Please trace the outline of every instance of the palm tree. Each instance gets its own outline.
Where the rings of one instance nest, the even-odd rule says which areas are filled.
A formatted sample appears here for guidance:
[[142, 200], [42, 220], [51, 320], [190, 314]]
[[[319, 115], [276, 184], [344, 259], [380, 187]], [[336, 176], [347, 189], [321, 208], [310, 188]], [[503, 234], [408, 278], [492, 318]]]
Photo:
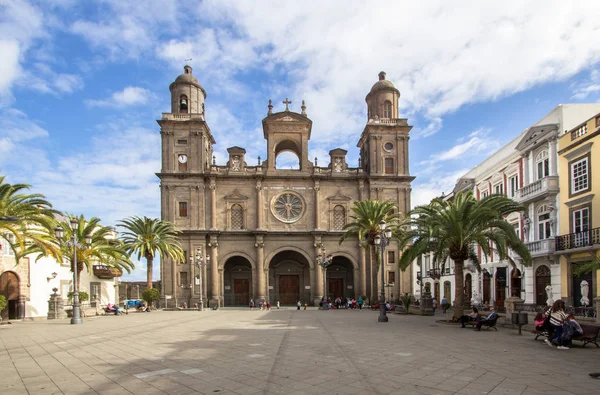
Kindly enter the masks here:
[[[107, 226], [100, 225], [100, 219], [96, 217], [86, 220], [82, 214], [76, 218], [78, 222], [77, 230], [73, 230], [68, 219], [58, 221], [57, 225], [63, 229], [63, 236], [59, 243], [63, 257], [71, 262], [71, 271], [76, 270], [73, 266], [74, 247], [66, 242], [73, 240], [73, 234], [75, 231], [75, 238], [80, 245], [76, 248], [77, 254], [77, 259], [78, 287], [81, 280], [80, 274], [85, 267], [90, 274], [93, 270], [93, 264], [98, 263], [106, 265], [110, 267], [115, 271], [123, 273], [123, 269], [129, 273], [136, 267], [131, 261], [125, 247], [115, 236], [114, 228]], [[87, 235], [91, 235], [91, 243], [87, 246], [85, 240]]]
[[372, 259], [374, 258], [378, 271], [380, 266], [380, 254], [377, 254], [375, 249], [370, 247], [374, 245], [375, 237], [381, 234], [380, 223], [385, 220], [386, 226], [392, 229], [393, 238], [398, 239], [401, 234], [403, 234], [399, 217], [396, 213], [396, 205], [390, 201], [382, 201], [371, 199], [366, 200], [355, 201], [352, 208], [354, 214], [350, 216], [353, 222], [350, 222], [343, 227], [344, 233], [339, 242], [340, 244], [350, 238], [357, 240], [366, 250], [370, 252]]
[[156, 218], [134, 216], [120, 221], [118, 225], [126, 229], [121, 238], [128, 253], [132, 254], [137, 253], [138, 260], [143, 256], [147, 261], [147, 288], [153, 288], [152, 278], [153, 260], [157, 254], [161, 259], [168, 256], [175, 260], [181, 261], [185, 260], [184, 254], [178, 237], [181, 232], [174, 223]]
[[449, 258], [454, 261], [455, 275], [455, 301], [454, 320], [458, 319], [462, 314], [463, 298], [463, 270], [465, 261], [470, 260], [480, 272], [481, 268], [476, 249], [478, 245], [485, 257], [495, 253], [500, 260], [506, 260], [514, 267], [515, 263], [508, 251], [513, 250], [527, 266], [531, 263], [531, 257], [527, 247], [516, 234], [512, 225], [503, 219], [511, 213], [523, 211], [524, 208], [505, 196], [493, 195], [477, 201], [471, 192], [456, 194], [452, 202], [436, 198], [428, 205], [416, 207], [411, 213], [411, 229], [405, 236], [405, 243], [413, 242], [404, 252], [398, 263], [404, 271], [420, 254], [433, 251], [433, 261], [443, 263]]
[[26, 184], [10, 184], [4, 183], [5, 176], [0, 176], [0, 223], [0, 237], [7, 241], [14, 253], [17, 263], [21, 257], [37, 252], [41, 253], [40, 257], [49, 255], [59, 259], [60, 251], [54, 242], [53, 233], [54, 216], [60, 213], [53, 209], [51, 204], [40, 194], [28, 194], [23, 192], [31, 187]]

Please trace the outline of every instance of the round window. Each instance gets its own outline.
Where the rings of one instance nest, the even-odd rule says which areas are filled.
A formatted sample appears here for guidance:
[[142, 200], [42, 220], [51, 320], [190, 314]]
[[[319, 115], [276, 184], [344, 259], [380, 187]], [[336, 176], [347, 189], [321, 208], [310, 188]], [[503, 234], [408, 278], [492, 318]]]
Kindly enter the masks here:
[[280, 222], [291, 223], [298, 221], [303, 215], [305, 208], [304, 202], [302, 196], [292, 191], [284, 191], [273, 197], [271, 204], [271, 209], [272, 213]]
[[390, 142], [386, 142], [384, 145], [384, 149], [387, 151], [392, 151], [394, 147], [393, 143]]

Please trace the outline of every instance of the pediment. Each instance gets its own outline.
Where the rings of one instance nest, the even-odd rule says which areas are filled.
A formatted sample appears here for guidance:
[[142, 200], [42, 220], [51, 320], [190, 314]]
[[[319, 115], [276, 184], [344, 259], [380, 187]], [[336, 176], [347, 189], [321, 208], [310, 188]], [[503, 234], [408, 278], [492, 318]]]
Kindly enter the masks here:
[[516, 147], [517, 151], [522, 151], [533, 148], [531, 145], [535, 145], [536, 142], [540, 141], [544, 141], [550, 138], [556, 136], [559, 125], [557, 124], [548, 124], [544, 125], [541, 125], [529, 128], [527, 132], [523, 137]]
[[240, 191], [236, 188], [229, 194], [224, 197], [227, 200], [247, 200], [249, 197], [240, 193]]
[[348, 201], [352, 200], [352, 198], [348, 196], [342, 194], [340, 190], [338, 190], [335, 195], [334, 195], [327, 197], [328, 200], [335, 201]]

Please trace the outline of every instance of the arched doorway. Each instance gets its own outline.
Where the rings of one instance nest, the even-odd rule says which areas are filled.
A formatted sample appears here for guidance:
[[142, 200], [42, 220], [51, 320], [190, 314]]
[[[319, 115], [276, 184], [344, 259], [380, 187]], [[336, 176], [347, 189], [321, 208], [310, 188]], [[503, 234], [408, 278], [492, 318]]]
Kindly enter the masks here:
[[[336, 297], [345, 298], [351, 298], [355, 297], [354, 284], [354, 273], [352, 264], [348, 258], [340, 256], [334, 256], [331, 264], [327, 268], [327, 277], [326, 281], [327, 287], [327, 296], [333, 301]], [[316, 270], [323, 270], [319, 268]]]
[[491, 289], [490, 291], [491, 281], [491, 277], [488, 271], [484, 269], [483, 276], [483, 303], [485, 304], [489, 304], [491, 295]]
[[450, 281], [446, 281], [445, 280], [444, 285], [443, 297], [447, 299], [450, 304], [452, 302], [451, 287], [451, 283]]
[[500, 309], [504, 308], [504, 304], [506, 297], [507, 272], [507, 267], [497, 267], [495, 275], [495, 306]]
[[18, 275], [10, 270], [0, 275], [0, 293], [6, 297], [8, 304], [6, 309], [1, 312], [3, 320], [8, 319], [16, 319], [21, 318], [19, 309], [20, 285], [20, 281]]
[[252, 268], [250, 262], [244, 257], [238, 255], [228, 258], [224, 266], [224, 306], [248, 306], [252, 293]]
[[469, 304], [472, 298], [472, 275], [469, 273], [467, 273], [465, 279], [465, 292], [466, 300]]
[[515, 268], [511, 272], [511, 296], [514, 297], [521, 297], [522, 283], [522, 275], [520, 270]]
[[[271, 260], [269, 266], [269, 300], [274, 305], [278, 300], [281, 305], [294, 305], [299, 301], [303, 304], [311, 304], [310, 273], [310, 268], [309, 263], [303, 255], [295, 251], [288, 250], [277, 253]], [[318, 267], [317, 270], [322, 270]]]
[[536, 269], [535, 276], [535, 284], [536, 304], [538, 305], [545, 306], [546, 304], [547, 296], [545, 291], [545, 287], [551, 284], [551, 275], [550, 268], [545, 265], [541, 265]]

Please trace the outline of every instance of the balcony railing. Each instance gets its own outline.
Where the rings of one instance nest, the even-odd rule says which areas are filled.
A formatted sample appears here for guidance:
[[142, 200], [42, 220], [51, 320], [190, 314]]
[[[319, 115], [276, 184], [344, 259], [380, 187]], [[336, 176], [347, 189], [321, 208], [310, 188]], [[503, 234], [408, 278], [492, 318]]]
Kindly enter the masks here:
[[534, 241], [526, 243], [527, 246], [532, 256], [541, 256], [546, 255], [553, 254], [555, 249], [555, 240], [551, 238], [550, 239], [546, 239]]
[[204, 114], [202, 113], [162, 113], [162, 119], [165, 120], [188, 120], [197, 119], [204, 120]]
[[586, 247], [591, 246], [596, 244], [600, 244], [600, 228], [595, 228], [586, 231], [562, 235], [555, 238], [555, 245], [556, 251], [563, 251], [571, 249]]
[[122, 274], [122, 270], [117, 268], [115, 268], [105, 265], [94, 265], [93, 268], [93, 272], [96, 277], [103, 279], [110, 279], [116, 277], [120, 277]]
[[556, 194], [559, 190], [558, 176], [548, 176], [533, 182], [529, 184], [518, 190], [515, 199], [518, 203], [526, 203], [546, 196], [547, 194], [552, 193]]

